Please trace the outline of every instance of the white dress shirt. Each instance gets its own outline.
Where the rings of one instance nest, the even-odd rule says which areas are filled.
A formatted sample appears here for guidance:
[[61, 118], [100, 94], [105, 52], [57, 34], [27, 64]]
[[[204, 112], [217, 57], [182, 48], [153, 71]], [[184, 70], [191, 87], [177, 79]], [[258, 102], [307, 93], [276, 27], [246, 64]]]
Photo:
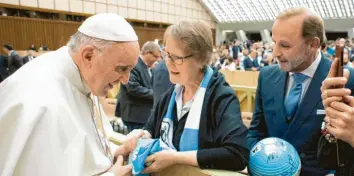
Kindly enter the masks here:
[[178, 121], [188, 112], [189, 112], [193, 103], [194, 99], [194, 97], [185, 104], [183, 106], [183, 99], [182, 101], [184, 86], [180, 85], [176, 85], [176, 95], [175, 99], [177, 107], [177, 115]]
[[14, 50], [11, 50], [8, 55], [9, 56], [11, 56], [14, 52]]
[[[305, 94], [317, 69], [322, 57], [320, 51], [318, 51], [316, 60], [306, 69], [303, 71], [301, 73], [307, 76], [308, 76], [302, 84], [302, 91], [299, 103], [300, 104]], [[293, 74], [294, 74], [293, 72], [289, 72], [289, 78], [287, 84], [287, 91], [285, 100], [287, 98], [292, 87], [295, 86], [294, 82], [294, 78]]]

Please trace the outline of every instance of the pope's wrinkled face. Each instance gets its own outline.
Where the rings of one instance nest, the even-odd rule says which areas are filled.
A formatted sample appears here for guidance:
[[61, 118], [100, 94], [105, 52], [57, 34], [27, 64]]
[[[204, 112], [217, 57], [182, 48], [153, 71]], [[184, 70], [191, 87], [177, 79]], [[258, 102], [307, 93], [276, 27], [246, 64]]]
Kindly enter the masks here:
[[82, 49], [82, 55], [84, 62], [84, 70], [82, 70], [85, 80], [91, 91], [94, 95], [99, 96], [106, 96], [109, 90], [113, 88], [113, 86], [119, 83], [127, 84], [129, 80], [130, 73], [137, 63], [140, 51], [138, 42], [125, 42], [123, 43], [115, 43], [109, 46], [100, 49], [96, 47], [88, 45], [82, 48], [89, 47], [86, 50]]

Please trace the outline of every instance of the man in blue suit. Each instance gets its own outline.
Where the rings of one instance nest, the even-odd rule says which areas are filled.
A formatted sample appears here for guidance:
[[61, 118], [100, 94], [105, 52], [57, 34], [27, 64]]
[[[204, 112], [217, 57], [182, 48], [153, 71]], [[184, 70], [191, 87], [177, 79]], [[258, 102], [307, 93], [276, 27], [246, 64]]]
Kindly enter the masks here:
[[247, 57], [246, 55], [243, 61], [244, 69], [247, 71], [257, 71], [258, 69], [254, 66], [254, 62], [253, 62], [256, 57], [256, 53], [257, 54], [255, 49], [251, 49], [250, 52], [250, 53]]
[[[308, 9], [302, 8], [293, 8], [285, 11], [279, 15], [273, 25], [272, 32], [272, 36], [274, 43], [274, 48], [273, 55], [279, 60], [279, 65], [274, 65], [263, 68], [260, 73], [258, 83], [254, 113], [247, 138], [250, 148], [263, 139], [269, 137], [279, 137], [291, 143], [297, 150], [301, 159], [302, 165], [301, 175], [322, 176], [332, 173], [329, 171], [318, 167], [317, 154], [317, 144], [321, 135], [320, 131], [321, 125], [324, 115], [316, 115], [317, 109], [324, 109], [322, 104], [320, 88], [329, 71], [332, 62], [321, 56], [320, 45], [325, 39], [325, 34], [323, 20], [314, 12]], [[349, 87], [354, 85], [353, 79], [349, 79], [348, 84]]]

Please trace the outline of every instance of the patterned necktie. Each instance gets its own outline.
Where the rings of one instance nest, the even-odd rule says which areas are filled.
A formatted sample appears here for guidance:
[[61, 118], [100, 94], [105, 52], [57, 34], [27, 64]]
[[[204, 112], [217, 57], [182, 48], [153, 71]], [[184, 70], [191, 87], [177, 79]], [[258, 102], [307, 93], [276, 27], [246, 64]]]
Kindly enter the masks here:
[[295, 114], [297, 110], [300, 100], [302, 92], [302, 84], [305, 79], [309, 77], [301, 73], [295, 73], [293, 74], [294, 80], [294, 84], [295, 84], [291, 89], [287, 98], [286, 97], [285, 106], [285, 111], [287, 119], [288, 120], [290, 120]]

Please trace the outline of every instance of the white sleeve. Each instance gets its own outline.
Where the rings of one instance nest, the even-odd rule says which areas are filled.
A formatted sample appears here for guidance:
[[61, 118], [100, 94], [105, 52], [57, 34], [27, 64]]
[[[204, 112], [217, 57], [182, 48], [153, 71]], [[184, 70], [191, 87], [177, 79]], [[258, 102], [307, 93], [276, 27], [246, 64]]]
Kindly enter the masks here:
[[100, 175], [103, 176], [115, 176], [115, 174], [111, 172], [107, 172], [103, 174]]

